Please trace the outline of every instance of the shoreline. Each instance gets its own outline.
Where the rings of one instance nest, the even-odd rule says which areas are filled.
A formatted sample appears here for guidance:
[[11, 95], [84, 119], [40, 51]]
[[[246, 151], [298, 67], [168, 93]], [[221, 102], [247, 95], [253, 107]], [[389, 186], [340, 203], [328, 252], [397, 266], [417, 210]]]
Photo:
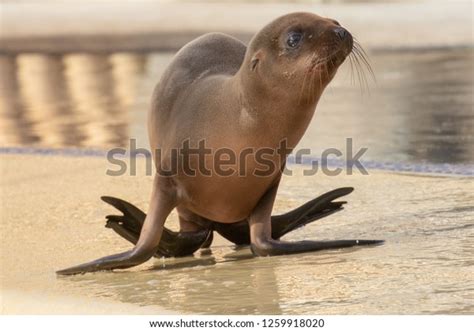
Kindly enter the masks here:
[[[417, 163], [377, 160], [368, 159], [361, 162], [367, 170], [384, 171], [394, 173], [405, 174], [439, 176], [445, 176], [474, 177], [474, 164], [464, 163], [457, 164], [439, 163]], [[81, 148], [75, 147], [60, 147], [56, 148], [52, 147], [30, 146], [0, 146], [0, 155], [27, 155], [52, 156], [106, 158], [108, 149]], [[308, 155], [297, 162], [294, 156], [290, 155], [287, 160], [289, 166], [305, 166], [310, 165], [312, 161], [321, 162], [321, 158], [315, 155]], [[345, 167], [345, 161], [336, 158], [327, 160], [329, 166]], [[133, 157], [141, 159], [147, 157], [139, 153], [133, 156]], [[127, 150], [122, 158], [129, 158], [132, 156]]]

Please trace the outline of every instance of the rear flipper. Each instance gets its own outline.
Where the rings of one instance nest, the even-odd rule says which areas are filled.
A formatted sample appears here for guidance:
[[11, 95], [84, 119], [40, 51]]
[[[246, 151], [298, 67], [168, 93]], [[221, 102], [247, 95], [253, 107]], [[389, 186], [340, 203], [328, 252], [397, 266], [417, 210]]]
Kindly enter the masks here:
[[[338, 211], [342, 209], [342, 205], [346, 202], [334, 202], [333, 200], [346, 195], [352, 192], [354, 188], [340, 188], [327, 193], [306, 203], [298, 208], [282, 215], [272, 216], [272, 235], [273, 239], [278, 239], [284, 235], [300, 227]], [[174, 257], [190, 255], [201, 247], [208, 247], [212, 239], [212, 231], [206, 230], [195, 232], [173, 232], [165, 227], [159, 245], [156, 256]], [[110, 215], [106, 217], [107, 221], [106, 227], [112, 228], [114, 231], [127, 240], [135, 244], [137, 242], [146, 214], [136, 207], [129, 203], [120, 199], [111, 197], [102, 197], [102, 200], [120, 210], [123, 214], [123, 216]], [[238, 245], [250, 245], [250, 234], [248, 222], [245, 220], [240, 222], [232, 224], [213, 223], [214, 230], [230, 241]]]
[[[271, 218], [272, 238], [278, 240], [284, 235], [298, 228], [343, 209], [344, 201], [334, 202], [334, 200], [352, 192], [353, 188], [348, 187], [346, 188], [340, 188], [326, 193], [285, 214], [273, 216]], [[247, 220], [239, 222], [232, 224], [226, 224], [216, 223], [213, 228], [225, 238], [238, 245], [250, 245], [250, 232]]]
[[[146, 215], [145, 213], [133, 205], [120, 199], [106, 196], [100, 198], [105, 202], [113, 206], [122, 212], [123, 216], [113, 215], [106, 216], [106, 227], [113, 229], [118, 234], [133, 244], [137, 243]], [[175, 232], [164, 227], [162, 235], [155, 256], [158, 257], [178, 257], [190, 255], [199, 249], [206, 241], [212, 235], [212, 231], [208, 230], [203, 230], [195, 232]]]

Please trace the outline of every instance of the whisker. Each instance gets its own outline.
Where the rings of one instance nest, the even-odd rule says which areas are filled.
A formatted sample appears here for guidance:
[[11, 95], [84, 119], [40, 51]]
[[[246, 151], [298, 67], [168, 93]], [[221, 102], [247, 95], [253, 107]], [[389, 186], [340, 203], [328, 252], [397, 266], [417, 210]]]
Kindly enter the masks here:
[[306, 79], [309, 73], [309, 71], [305, 73], [301, 87], [301, 89], [299, 95], [298, 104], [302, 103], [301, 102], [302, 97], [304, 93], [304, 86], [305, 88]]
[[354, 45], [353, 49], [355, 49], [358, 53], [364, 62], [366, 66], [366, 68], [369, 72], [374, 82], [376, 82], [376, 77], [373, 70], [369, 60], [369, 56], [368, 55], [364, 49], [358, 41], [358, 40], [354, 38], [354, 42], [353, 45]]
[[[331, 58], [333, 57], [329, 58], [329, 60], [331, 64], [331, 66], [335, 67], [334, 66], [333, 58]], [[326, 69], [327, 75], [329, 75], [328, 68], [326, 64]], [[329, 85], [330, 91], [332, 91], [331, 85]]]
[[[322, 86], [322, 82], [321, 75], [320, 71], [316, 71], [314, 70], [312, 71], [311, 82], [311, 89], [309, 92], [311, 96], [311, 103], [312, 103], [316, 100], [317, 96], [313, 93], [310, 92], [313, 92], [315, 89], [315, 85], [317, 81], [317, 77], [319, 77], [319, 87], [321, 90]], [[314, 58], [316, 59], [316, 54]], [[314, 67], [315, 67], [318, 65], [316, 64]]]
[[313, 71], [310, 77], [310, 81], [308, 95], [309, 93], [310, 98], [308, 98], [308, 104], [311, 104], [313, 101], [313, 95], [315, 94], [310, 92], [314, 91], [314, 80], [315, 74]]
[[[305, 74], [303, 80], [298, 101], [299, 105], [301, 102], [301, 100], [306, 91], [305, 92], [306, 82], [308, 75], [311, 75], [311, 71], [313, 70], [308, 70]], [[314, 51], [312, 54], [312, 55], [305, 60], [306, 63], [304, 64], [305, 66], [312, 62], [316, 55]]]
[[369, 61], [367, 55], [360, 45], [356, 44], [356, 45], [354, 48], [354, 52], [356, 52], [362, 60], [365, 65], [366, 68], [370, 74], [374, 82], [376, 82], [376, 78]]
[[357, 59], [357, 56], [354, 54], [356, 53], [351, 53], [353, 57], [354, 64], [356, 75], [357, 73], [357, 78], [361, 92], [362, 94], [363, 92], [363, 87], [361, 75], [360, 70], [360, 64]]
[[361, 82], [360, 82], [362, 90], [362, 92], [366, 92], [367, 91], [370, 95], [370, 91], [368, 82], [366, 77], [365, 72], [361, 63], [361, 61], [359, 58], [358, 53], [353, 53], [355, 54], [354, 58], [357, 64], [357, 68], [359, 73], [360, 73]]
[[[340, 52], [340, 45], [336, 43], [337, 44], [326, 45], [331, 48], [336, 50], [322, 58], [318, 59], [315, 52], [305, 59], [305, 62], [310, 65], [310, 69], [305, 73], [299, 97], [299, 103], [301, 103], [305, 95], [308, 102], [313, 102], [315, 97], [313, 93], [317, 79], [319, 79], [319, 88], [323, 89], [323, 75], [329, 76], [329, 65], [334, 67], [334, 55]], [[356, 75], [362, 95], [366, 92], [370, 94], [369, 82], [367, 78], [366, 73], [370, 74], [371, 79], [376, 82], [375, 74], [369, 61], [367, 54], [358, 41], [354, 38], [353, 48], [351, 52], [348, 56], [351, 68], [350, 77], [351, 84], [355, 86]]]
[[354, 38], [353, 46], [351, 54], [350, 59], [355, 65], [362, 94], [366, 90], [370, 95], [370, 90], [368, 81], [366, 75], [366, 70], [370, 75], [371, 79], [376, 82], [375, 74], [370, 63], [368, 59], [368, 55], [367, 54], [358, 41]]
[[351, 53], [349, 54], [350, 70], [351, 68], [350, 73], [350, 79], [351, 85], [355, 85], [354, 74], [354, 66], [352, 58], [353, 54]]

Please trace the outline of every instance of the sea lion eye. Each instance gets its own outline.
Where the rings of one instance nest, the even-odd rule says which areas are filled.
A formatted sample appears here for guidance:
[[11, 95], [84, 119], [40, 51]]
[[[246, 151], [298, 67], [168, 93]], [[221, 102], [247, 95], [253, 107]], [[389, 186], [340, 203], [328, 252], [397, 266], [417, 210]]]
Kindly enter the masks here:
[[303, 34], [299, 32], [291, 32], [288, 34], [288, 38], [286, 42], [287, 44], [290, 48], [294, 48], [298, 46], [303, 38]]

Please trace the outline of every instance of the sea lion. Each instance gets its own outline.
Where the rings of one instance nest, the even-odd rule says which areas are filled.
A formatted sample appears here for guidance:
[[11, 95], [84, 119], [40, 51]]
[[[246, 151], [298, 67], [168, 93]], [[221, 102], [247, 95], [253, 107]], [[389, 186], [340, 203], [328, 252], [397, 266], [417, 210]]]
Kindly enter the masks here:
[[[156, 170], [149, 207], [136, 246], [129, 251], [56, 272], [64, 275], [132, 267], [141, 264], [156, 254], [164, 229], [165, 220], [173, 209], [177, 208], [181, 233], [197, 233], [211, 223], [223, 224], [224, 230], [244, 221], [248, 224], [248, 235], [253, 255], [260, 256], [289, 254], [366, 244], [379, 244], [380, 240], [355, 240], [287, 242], [273, 238], [271, 212], [287, 156], [300, 140], [312, 117], [322, 92], [335, 75], [338, 68], [353, 50], [353, 37], [337, 21], [309, 13], [293, 13], [278, 18], [267, 25], [254, 36], [247, 47], [237, 39], [221, 33], [206, 34], [184, 46], [176, 55], [164, 73], [154, 92], [148, 119], [148, 132]], [[190, 175], [188, 169], [211, 169], [221, 148], [243, 157], [244, 162], [229, 165], [230, 174], [225, 176], [199, 171]], [[178, 158], [173, 151], [180, 150], [186, 141], [194, 147], [205, 141], [206, 158]], [[266, 154], [265, 163], [259, 162], [257, 153], [253, 150], [279, 151]]]

